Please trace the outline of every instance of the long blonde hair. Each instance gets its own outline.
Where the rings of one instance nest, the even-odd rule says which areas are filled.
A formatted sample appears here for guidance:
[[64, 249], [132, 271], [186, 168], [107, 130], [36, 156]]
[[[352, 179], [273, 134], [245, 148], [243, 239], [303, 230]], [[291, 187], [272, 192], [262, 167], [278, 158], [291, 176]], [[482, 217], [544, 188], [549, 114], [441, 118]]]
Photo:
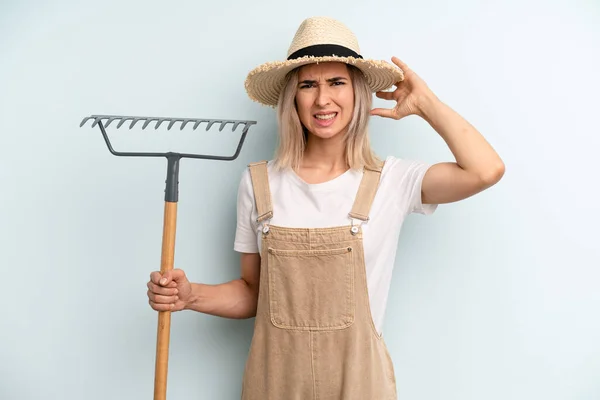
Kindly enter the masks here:
[[[371, 148], [368, 133], [368, 125], [372, 103], [372, 92], [363, 74], [358, 68], [347, 64], [353, 85], [354, 97], [354, 107], [353, 114], [344, 138], [346, 150], [346, 161], [350, 168], [359, 169], [363, 167], [376, 168], [379, 160]], [[301, 162], [306, 144], [307, 135], [298, 115], [295, 100], [298, 83], [298, 67], [289, 73], [279, 98], [277, 110], [277, 120], [279, 128], [279, 142], [275, 154], [274, 165], [277, 170], [289, 167], [297, 169]]]

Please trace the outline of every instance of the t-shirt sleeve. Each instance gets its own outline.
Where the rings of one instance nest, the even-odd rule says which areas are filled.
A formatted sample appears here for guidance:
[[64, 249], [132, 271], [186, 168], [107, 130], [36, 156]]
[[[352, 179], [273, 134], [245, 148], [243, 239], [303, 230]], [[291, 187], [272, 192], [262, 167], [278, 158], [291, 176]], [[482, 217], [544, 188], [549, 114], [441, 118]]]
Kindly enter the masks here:
[[252, 217], [256, 213], [253, 189], [249, 170], [245, 169], [242, 175], [238, 189], [237, 200], [237, 221], [234, 245], [234, 250], [239, 252], [250, 253], [259, 253], [257, 239], [256, 226]]
[[419, 161], [413, 160], [395, 159], [394, 169], [396, 170], [399, 193], [400, 206], [405, 214], [409, 214], [416, 213], [426, 215], [432, 215], [437, 208], [438, 204], [423, 204], [421, 192], [423, 179], [431, 164]]

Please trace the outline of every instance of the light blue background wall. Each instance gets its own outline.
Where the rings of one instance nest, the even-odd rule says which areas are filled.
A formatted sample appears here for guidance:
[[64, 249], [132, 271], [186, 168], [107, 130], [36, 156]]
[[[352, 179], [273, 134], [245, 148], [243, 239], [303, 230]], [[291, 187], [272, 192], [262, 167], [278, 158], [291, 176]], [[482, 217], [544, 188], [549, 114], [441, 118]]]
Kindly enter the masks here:
[[[474, 1], [301, 1], [286, 9], [281, 1], [166, 2], [162, 1], [44, 2], [4, 0], [0, 6], [0, 186], [1, 261], [0, 322], [0, 400], [148, 399], [152, 398], [157, 315], [147, 304], [145, 285], [150, 272], [159, 268], [166, 164], [163, 159], [124, 159], [109, 155], [97, 128], [77, 126], [84, 116], [96, 113], [157, 116], [256, 119], [240, 156], [235, 162], [182, 161], [176, 263], [194, 281], [218, 283], [239, 277], [238, 256], [232, 250], [235, 225], [235, 198], [239, 177], [248, 162], [271, 157], [275, 138], [275, 112], [249, 101], [242, 86], [247, 72], [258, 63], [282, 58], [301, 19], [314, 15], [329, 15], [344, 21], [358, 36], [365, 55], [386, 60], [397, 54], [420, 74], [438, 95], [480, 129], [505, 160], [508, 171], [500, 185], [460, 204], [441, 206], [433, 218], [411, 217], [403, 229], [384, 330], [395, 365], [400, 399], [445, 400], [600, 400], [600, 275], [598, 174], [600, 62], [600, 4], [596, 1]], [[242, 372], [253, 321], [235, 321], [187, 312], [173, 315], [168, 391], [169, 399], [237, 399]], [[414, 117], [402, 121], [372, 120], [372, 138], [376, 152], [434, 162], [452, 159], [444, 143], [425, 122]], [[195, 132], [150, 132], [110, 130], [120, 149], [163, 149], [231, 153], [238, 134]]]

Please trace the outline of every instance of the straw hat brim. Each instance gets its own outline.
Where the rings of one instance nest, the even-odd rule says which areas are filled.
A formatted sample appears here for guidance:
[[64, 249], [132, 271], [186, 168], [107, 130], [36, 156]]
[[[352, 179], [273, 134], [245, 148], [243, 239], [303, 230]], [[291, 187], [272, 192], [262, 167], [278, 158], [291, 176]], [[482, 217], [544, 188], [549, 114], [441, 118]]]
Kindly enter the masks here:
[[283, 88], [286, 75], [295, 68], [309, 64], [327, 62], [342, 62], [356, 67], [364, 73], [368, 84], [373, 92], [386, 90], [404, 79], [403, 70], [385, 61], [364, 59], [352, 57], [324, 56], [320, 57], [306, 56], [296, 59], [283, 61], [267, 62], [253, 69], [248, 75], [245, 82], [245, 88], [250, 98], [255, 101], [273, 107], [277, 105], [280, 93]]

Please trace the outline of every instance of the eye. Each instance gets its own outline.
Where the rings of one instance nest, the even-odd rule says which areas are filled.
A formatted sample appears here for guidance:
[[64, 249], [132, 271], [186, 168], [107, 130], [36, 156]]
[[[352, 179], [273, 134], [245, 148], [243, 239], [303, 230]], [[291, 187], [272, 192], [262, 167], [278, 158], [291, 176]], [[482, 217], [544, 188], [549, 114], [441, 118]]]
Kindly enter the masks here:
[[346, 83], [341, 81], [335, 81], [337, 82], [333, 82], [333, 84], [334, 86], [343, 85]]

